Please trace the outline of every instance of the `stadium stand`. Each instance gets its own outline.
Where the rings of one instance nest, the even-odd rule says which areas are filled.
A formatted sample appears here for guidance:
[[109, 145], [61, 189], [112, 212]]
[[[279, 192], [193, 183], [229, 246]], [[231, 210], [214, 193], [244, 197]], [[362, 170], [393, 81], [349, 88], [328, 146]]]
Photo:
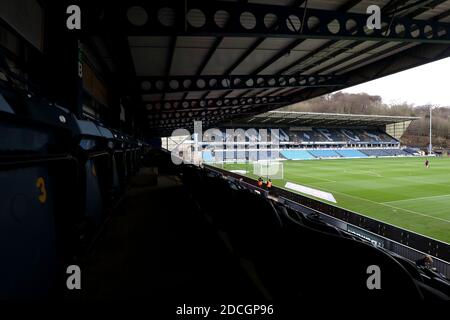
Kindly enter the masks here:
[[421, 149], [417, 148], [405, 147], [407, 148], [402, 149], [406, 152], [412, 155], [416, 155], [416, 156], [420, 155], [420, 150]]
[[390, 143], [397, 144], [399, 141], [383, 132], [376, 130], [372, 130], [368, 129], [366, 130], [347, 128], [338, 129], [332, 128], [315, 128], [308, 131], [298, 132], [290, 130], [289, 135], [292, 141], [301, 142], [322, 142], [345, 143], [373, 144]]
[[[215, 161], [209, 151], [215, 149], [216, 161], [275, 160], [282, 158], [290, 160], [300, 160], [330, 158], [356, 158], [406, 156], [418, 155], [417, 150], [411, 149], [402, 149], [399, 140], [384, 131], [383, 127], [377, 126], [380, 116], [358, 116], [356, 120], [350, 115], [333, 114], [331, 119], [326, 119], [331, 116], [327, 114], [314, 114], [319, 120], [312, 118], [308, 120], [309, 127], [297, 127], [289, 125], [297, 115], [301, 121], [305, 117], [312, 117], [307, 113], [285, 113], [278, 111], [257, 116], [249, 120], [260, 119], [262, 126], [245, 130], [239, 129], [235, 132], [233, 127], [225, 126], [212, 132], [207, 131], [200, 147], [206, 149], [202, 157], [205, 162]], [[387, 122], [405, 121], [409, 123], [413, 118], [395, 118], [385, 117]], [[245, 148], [251, 148], [257, 151], [252, 154], [247, 152]], [[269, 149], [275, 147], [279, 152], [272, 154]], [[354, 128], [348, 125], [348, 118], [354, 122]], [[328, 121], [331, 126], [316, 126]], [[237, 150], [241, 151], [239, 160], [237, 156]], [[288, 114], [289, 118], [283, 118]], [[236, 146], [237, 141], [241, 144]], [[272, 120], [273, 126], [270, 125]], [[238, 122], [235, 126], [239, 126]]]
[[[234, 257], [247, 272], [251, 272], [267, 297], [276, 301], [290, 301], [300, 299], [311, 299], [337, 297], [345, 287], [346, 298], [357, 297], [380, 298], [378, 290], [365, 290], [365, 284], [357, 281], [355, 275], [361, 272], [361, 266], [365, 264], [377, 264], [383, 271], [383, 297], [401, 297], [406, 299], [421, 300], [449, 299], [448, 294], [450, 286], [448, 279], [428, 269], [423, 270], [407, 259], [394, 254], [387, 250], [373, 246], [371, 243], [328, 224], [307, 209], [300, 211], [295, 211], [271, 198], [266, 197], [264, 192], [255, 193], [253, 188], [243, 181], [235, 180], [224, 172], [220, 173], [213, 170], [197, 168], [193, 166], [184, 166], [182, 173], [182, 178], [186, 188], [192, 195], [204, 214], [222, 236]], [[326, 277], [330, 271], [340, 275], [337, 277]], [[221, 199], [232, 199], [225, 202]], [[217, 207], [217, 203], [224, 204]]]
[[412, 154], [404, 150], [400, 149], [359, 149], [359, 151], [369, 156], [381, 157], [386, 156], [411, 156]]
[[[258, 130], [264, 130], [267, 134], [268, 142], [272, 136], [273, 136], [281, 142], [304, 143], [327, 142], [341, 144], [372, 144], [376, 145], [383, 144], [399, 144], [399, 141], [385, 133], [378, 130], [370, 129], [363, 130], [361, 129], [343, 128], [339, 129], [333, 128], [312, 128], [299, 131], [293, 128], [276, 128], [276, 130], [269, 128], [260, 128], [257, 130], [253, 129], [256, 135], [256, 139], [251, 132], [247, 131], [245, 135], [245, 140], [249, 142], [252, 138], [256, 141], [260, 141], [262, 137], [258, 132]], [[228, 132], [234, 128], [224, 128], [220, 130], [221, 135], [221, 139], [217, 140], [218, 136], [214, 136], [212, 132], [205, 132], [205, 140], [212, 142], [222, 141], [225, 142], [237, 141], [237, 137], [240, 136], [240, 132], [236, 132], [234, 137]]]
[[390, 156], [408, 156], [412, 155], [410, 153], [405, 151], [401, 149], [386, 149], [385, 152]]
[[290, 132], [289, 130], [289, 137], [292, 138], [291, 141], [300, 143], [303, 142], [314, 142], [312, 141], [321, 142], [326, 142], [327, 140], [326, 136], [325, 136], [320, 132], [316, 130], [311, 130], [307, 131], [297, 132], [291, 130]]
[[121, 133], [114, 133], [100, 124], [76, 118], [71, 112], [40, 97], [19, 89], [8, 89], [0, 87], [0, 127], [8, 132], [0, 144], [0, 175], [2, 182], [6, 185], [0, 197], [0, 258], [2, 262], [0, 266], [0, 298], [32, 298], [49, 296], [58, 290], [56, 283], [65, 271], [60, 268], [64, 263], [68, 265], [83, 258], [103, 223], [118, 202], [130, 179], [140, 168], [140, 156], [144, 149], [143, 144]]
[[380, 157], [385, 156], [389, 156], [389, 154], [384, 150], [386, 149], [359, 149], [359, 151], [367, 155], [368, 156]]

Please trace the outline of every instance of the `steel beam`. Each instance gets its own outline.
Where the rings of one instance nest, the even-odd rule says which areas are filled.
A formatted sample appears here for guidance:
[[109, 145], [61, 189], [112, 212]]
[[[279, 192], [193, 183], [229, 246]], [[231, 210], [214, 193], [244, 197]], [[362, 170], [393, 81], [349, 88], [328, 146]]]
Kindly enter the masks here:
[[197, 113], [182, 117], [181, 116], [177, 117], [173, 114], [162, 114], [155, 118], [154, 115], [149, 115], [148, 124], [152, 129], [161, 130], [173, 130], [179, 128], [188, 128], [192, 126], [194, 121], [202, 121], [203, 127], [207, 128], [229, 119], [237, 116], [246, 117], [270, 110], [278, 106], [276, 105], [269, 105], [265, 106], [248, 106], [233, 110], [227, 113], [223, 112], [223, 113], [208, 111], [201, 114]]
[[[210, 1], [192, 0], [186, 2], [185, 7], [177, 2], [158, 1], [149, 3], [142, 2], [137, 6], [122, 6], [120, 16], [115, 10], [105, 11], [106, 16], [110, 13], [117, 16], [109, 17], [104, 21], [113, 21], [122, 26], [128, 35], [162, 36], [160, 35], [197, 36], [271, 37], [310, 38], [345, 40], [417, 42], [450, 43], [450, 23], [412, 19], [407, 17], [391, 17], [387, 15], [382, 15], [382, 30], [368, 30], [366, 26], [368, 15], [338, 11], [333, 11], [296, 7], [222, 1]], [[229, 15], [229, 22], [224, 26], [216, 21], [215, 16], [218, 11]], [[274, 29], [266, 23], [268, 17], [277, 19], [278, 27]], [[91, 32], [107, 32], [108, 26], [103, 24], [103, 30], [94, 27], [90, 28]], [[138, 12], [139, 20], [129, 14], [130, 10]], [[168, 16], [172, 19], [163, 19]]]
[[144, 102], [144, 106], [147, 111], [156, 113], [165, 111], [182, 112], [188, 112], [194, 109], [200, 109], [223, 108], [236, 107], [246, 105], [256, 105], [254, 106], [281, 103], [289, 103], [290, 100], [284, 96], [271, 96], [273, 97], [231, 98], [207, 99], [188, 99], [183, 101], [177, 100], [168, 100], [150, 101]]
[[296, 75], [278, 75], [274, 76], [266, 75], [241, 75], [219, 76], [169, 76], [171, 77], [143, 76], [136, 78], [140, 84], [141, 93], [146, 94], [191, 91], [218, 90], [253, 89], [265, 88], [298, 87], [343, 86], [342, 79], [333, 75], [325, 75], [313, 74], [311, 75], [300, 74]]

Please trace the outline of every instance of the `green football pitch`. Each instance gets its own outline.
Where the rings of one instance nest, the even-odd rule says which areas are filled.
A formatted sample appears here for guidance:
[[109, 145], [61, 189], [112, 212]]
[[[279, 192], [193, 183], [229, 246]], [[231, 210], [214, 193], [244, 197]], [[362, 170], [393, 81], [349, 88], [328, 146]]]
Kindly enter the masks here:
[[[429, 169], [424, 166], [424, 158], [403, 158], [339, 159], [333, 160], [308, 160], [284, 161], [284, 180], [272, 180], [275, 186], [285, 187], [286, 182], [290, 182], [327, 192], [332, 193], [337, 202], [332, 204], [436, 239], [450, 243], [450, 158], [431, 158]], [[253, 177], [253, 164], [227, 164], [223, 167], [228, 170], [244, 170]]]

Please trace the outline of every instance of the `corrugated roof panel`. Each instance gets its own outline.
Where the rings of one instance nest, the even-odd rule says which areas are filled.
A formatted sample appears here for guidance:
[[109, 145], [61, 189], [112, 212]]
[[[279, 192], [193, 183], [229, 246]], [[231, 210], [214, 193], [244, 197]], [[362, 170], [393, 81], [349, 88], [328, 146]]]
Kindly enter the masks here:
[[169, 46], [170, 42], [170, 37], [166, 36], [132, 36], [128, 37], [128, 39], [130, 47], [140, 47], [165, 48]]
[[128, 39], [131, 53], [137, 76], [150, 75], [164, 75], [165, 70], [164, 68], [166, 64], [168, 53], [168, 48], [170, 41], [170, 37], [129, 37]]
[[327, 42], [327, 40], [317, 39], [308, 39], [304, 41], [294, 49], [290, 51], [290, 53], [283, 56], [261, 72], [261, 74], [273, 74], [278, 72], [287, 66], [296, 61], [307, 54], [311, 51]]
[[241, 38], [233, 37], [225, 37], [222, 41], [219, 47], [218, 47], [206, 66], [204, 70], [203, 74], [218, 75], [222, 75], [247, 49], [257, 38], [249, 38], [245, 37]]
[[377, 5], [381, 8], [382, 8], [390, 1], [382, 0], [362, 0], [361, 2], [357, 4], [348, 11], [354, 13], [366, 14], [366, 9], [367, 11], [368, 6], [373, 5]]
[[247, 89], [236, 89], [238, 90], [233, 90], [229, 95], [228, 93], [227, 98], [230, 98], [235, 97], [247, 91]]
[[200, 99], [203, 95], [204, 93], [205, 95], [206, 91], [190, 91], [187, 96], [186, 99]]
[[275, 54], [277, 53], [272, 50], [254, 50], [247, 58], [242, 61], [239, 65], [232, 73], [233, 74], [250, 74], [261, 65], [264, 63]]
[[252, 89], [254, 90], [250, 90], [244, 95], [242, 96], [244, 97], [251, 97], [265, 91], [265, 89]]
[[305, 88], [303, 87], [301, 88], [297, 88], [289, 92], [289, 94], [293, 94], [299, 92], [303, 90], [305, 90]]
[[228, 90], [213, 90], [215, 91], [210, 91], [208, 95], [207, 96], [208, 99], [218, 98], [222, 96], [226, 92], [228, 92]]
[[262, 91], [257, 94], [257, 96], [263, 96], [268, 95], [273, 92], [276, 91], [280, 90], [278, 89], [280, 88], [273, 88], [269, 89]]
[[258, 39], [254, 37], [224, 37], [219, 48], [223, 48], [232, 49], [234, 48], [239, 49], [245, 49], [249, 47], [252, 43]]
[[184, 36], [180, 36], [178, 37], [177, 38], [177, 48], [181, 48], [179, 49], [186, 48], [210, 48], [211, 46], [214, 42], [216, 38], [214, 37], [196, 37]]
[[284, 88], [281, 88], [281, 90], [279, 90], [280, 88], [277, 89], [275, 93], [273, 90], [267, 91], [266, 90], [266, 94], [269, 93], [269, 95], [280, 96], [281, 96], [287, 91], [289, 91], [293, 89], [292, 87], [288, 87]]
[[165, 69], [166, 63], [168, 56], [168, 48], [157, 48], [135, 47], [130, 48], [137, 76], [163, 76], [165, 73]]
[[166, 93], [165, 96], [165, 100], [178, 100], [182, 98], [184, 94], [184, 92], [177, 92], [173, 93]]
[[224, 74], [227, 69], [245, 52], [245, 49], [217, 49], [213, 56], [212, 56], [204, 70], [204, 74], [216, 75], [220, 75]]
[[[338, 63], [343, 60], [355, 54], [356, 53], [361, 51], [377, 43], [378, 42], [372, 41], [367, 41], [362, 43], [362, 44], [350, 49], [345, 51], [345, 52], [335, 56], [333, 58], [329, 59], [328, 59], [322, 63], [315, 66], [308, 70], [308, 72], [313, 73], [317, 72], [315, 71], [317, 70], [321, 70], [326, 67], [333, 64]], [[360, 56], [362, 57], [369, 57], [377, 51], [373, 50], [373, 52], [366, 54]], [[340, 68], [340, 65], [338, 65], [337, 68]], [[325, 73], [327, 72], [322, 72]]]
[[308, 8], [320, 9], [327, 10], [335, 10], [342, 6], [344, 4], [348, 2], [348, 0], [315, 0], [311, 1], [308, 1]]
[[176, 47], [174, 53], [173, 60], [170, 72], [171, 75], [185, 75], [196, 74], [196, 73], [204, 59], [205, 59], [209, 51], [215, 40], [215, 37], [177, 37]]
[[295, 41], [297, 39], [281, 38], [277, 38], [269, 37], [264, 40], [257, 49], [264, 50], [273, 50], [277, 51], [281, 49], [291, 43]]
[[[307, 60], [303, 61], [303, 63], [299, 64], [295, 67], [289, 70], [290, 73], [295, 72], [301, 72], [306, 74], [310, 74], [314, 72], [313, 70], [318, 69], [322, 67], [328, 63], [337, 61], [339, 56], [342, 57], [351, 55], [354, 51], [351, 45], [354, 45], [355, 41], [340, 41], [335, 43], [326, 49], [323, 50], [317, 54]], [[342, 51], [343, 50], [345, 52], [338, 54], [338, 52]]]
[[[443, 3], [438, 5], [434, 7], [428, 5], [428, 10], [414, 18], [417, 19], [422, 20], [426, 20], [436, 16], [443, 12], [448, 11], [450, 10], [450, 4], [449, 2], [445, 2]], [[444, 18], [443, 20], [439, 20], [441, 21], [445, 21]]]
[[[362, 62], [360, 63], [354, 63], [354, 66], [346, 70], [345, 69], [345, 73], [350, 71], [352, 70], [374, 62], [375, 61], [388, 57], [394, 54], [402, 51], [406, 49], [411, 48], [418, 45], [417, 43], [408, 43], [410, 44], [405, 44], [405, 46], [400, 49], [393, 50], [383, 55], [375, 54], [372, 55], [372, 59], [364, 59], [360, 58], [358, 59]], [[398, 43], [387, 43], [385, 48], [384, 49], [398, 45]]]
[[[388, 48], [387, 46], [382, 46], [371, 50], [363, 54], [359, 54], [358, 57], [352, 59], [347, 61], [343, 61], [342, 60], [352, 55], [356, 52], [361, 51], [373, 45], [378, 42], [371, 41], [367, 41], [362, 43], [362, 44], [353, 49], [351, 53], [346, 53], [342, 54], [331, 60], [324, 63], [320, 66], [316, 68], [312, 68], [311, 71], [314, 72], [319, 69], [321, 69], [327, 66], [337, 63], [337, 65], [331, 68], [328, 68], [322, 72], [320, 72], [324, 74], [331, 73], [344, 67], [349, 65], [354, 64], [358, 61], [369, 59], [379, 52]], [[395, 43], [390, 45], [393, 46], [398, 45]], [[338, 63], [341, 61], [342, 63]]]
[[174, 53], [172, 65], [170, 75], [174, 76], [179, 75], [191, 75], [196, 74], [197, 71], [202, 62], [208, 54], [209, 50], [208, 48], [176, 48]]
[[283, 48], [294, 41], [294, 39], [280, 38], [268, 38], [262, 42], [260, 46], [255, 50], [235, 69], [234, 74], [240, 74], [251, 73], [257, 68], [279, 52]]
[[158, 94], [160, 93], [156, 94], [145, 94], [141, 96], [143, 101], [158, 101], [162, 99], [162, 94]]

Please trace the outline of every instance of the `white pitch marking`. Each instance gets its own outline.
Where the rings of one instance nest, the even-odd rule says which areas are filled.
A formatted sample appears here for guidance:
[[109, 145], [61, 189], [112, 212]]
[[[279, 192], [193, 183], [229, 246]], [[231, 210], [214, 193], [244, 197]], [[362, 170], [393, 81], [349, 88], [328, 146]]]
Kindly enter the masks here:
[[400, 202], [404, 202], [418, 200], [430, 199], [439, 198], [450, 197], [450, 194], [447, 194], [443, 195], [431, 196], [423, 197], [413, 198], [397, 200], [382, 202], [380, 203], [385, 204]]
[[410, 213], [430, 218], [442, 221], [450, 224], [450, 220], [447, 220], [442, 218], [436, 217], [421, 213], [406, 209], [386, 204], [359, 197], [340, 192], [333, 190], [331, 190], [324, 188], [321, 189], [325, 190], [329, 192], [332, 192], [344, 195], [350, 197], [380, 205], [392, 208], [392, 209], [396, 209], [404, 211], [408, 213]]

